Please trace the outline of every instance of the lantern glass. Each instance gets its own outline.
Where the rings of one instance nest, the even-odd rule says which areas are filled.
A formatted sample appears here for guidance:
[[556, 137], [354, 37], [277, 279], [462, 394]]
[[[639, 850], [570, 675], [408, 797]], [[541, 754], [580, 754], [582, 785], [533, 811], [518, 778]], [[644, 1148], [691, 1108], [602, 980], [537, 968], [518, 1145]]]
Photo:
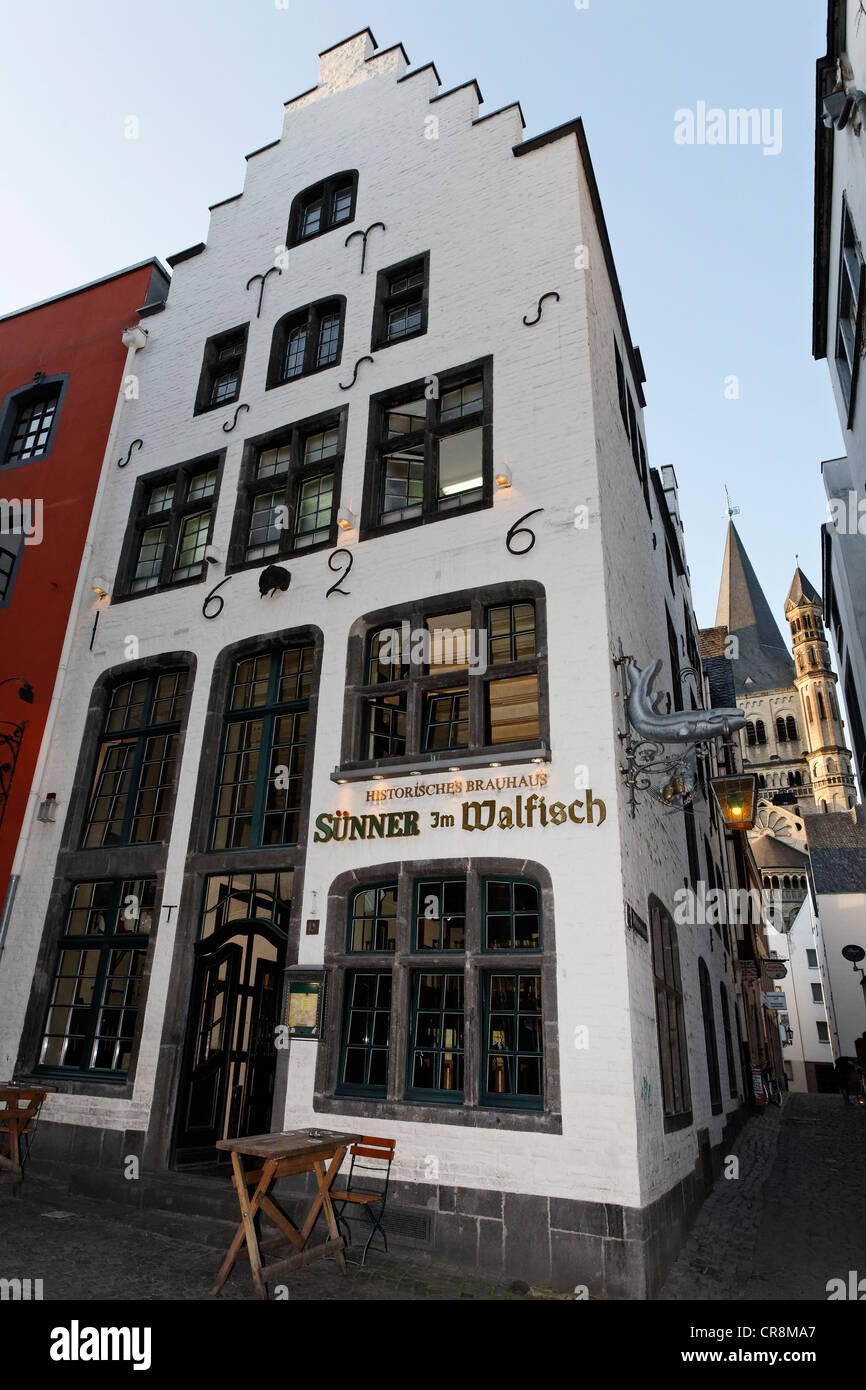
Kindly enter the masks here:
[[754, 825], [756, 810], [757, 776], [754, 774], [740, 777], [727, 777], [713, 779], [711, 783], [716, 800], [727, 828], [749, 830]]

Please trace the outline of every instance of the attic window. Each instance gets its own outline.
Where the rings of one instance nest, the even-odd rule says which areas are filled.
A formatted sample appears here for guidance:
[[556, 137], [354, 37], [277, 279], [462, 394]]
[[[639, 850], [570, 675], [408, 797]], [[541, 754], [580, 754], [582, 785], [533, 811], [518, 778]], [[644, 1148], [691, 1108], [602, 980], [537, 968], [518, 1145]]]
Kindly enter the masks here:
[[287, 245], [292, 246], [311, 239], [352, 221], [354, 217], [358, 177], [357, 170], [340, 172], [302, 191], [293, 201], [290, 214]]

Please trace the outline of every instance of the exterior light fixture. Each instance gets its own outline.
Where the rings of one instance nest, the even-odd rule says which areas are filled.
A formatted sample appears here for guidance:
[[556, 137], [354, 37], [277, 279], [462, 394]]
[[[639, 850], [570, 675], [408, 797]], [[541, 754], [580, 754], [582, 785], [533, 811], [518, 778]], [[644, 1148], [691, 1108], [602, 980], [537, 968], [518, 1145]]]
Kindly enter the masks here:
[[91, 582], [92, 591], [97, 594], [99, 600], [109, 597], [109, 591], [107, 587], [107, 581], [101, 577], [94, 577]]
[[347, 508], [342, 508], [338, 510], [337, 519], [338, 526], [343, 530], [352, 530], [355, 525], [355, 517], [353, 512]]
[[725, 824], [726, 828], [747, 830], [752, 828], [755, 821], [757, 797], [757, 774], [751, 774], [738, 777], [724, 777], [712, 779], [711, 785]]
[[500, 767], [502, 763], [498, 762], [491, 762], [490, 765], [492, 767]]
[[512, 473], [511, 468], [506, 464], [502, 464], [495, 475], [495, 480], [499, 488], [505, 489], [511, 487], [512, 483]]
[[55, 793], [47, 793], [45, 798], [40, 804], [37, 811], [37, 819], [41, 822], [50, 823], [54, 823], [56, 819], [57, 802]]

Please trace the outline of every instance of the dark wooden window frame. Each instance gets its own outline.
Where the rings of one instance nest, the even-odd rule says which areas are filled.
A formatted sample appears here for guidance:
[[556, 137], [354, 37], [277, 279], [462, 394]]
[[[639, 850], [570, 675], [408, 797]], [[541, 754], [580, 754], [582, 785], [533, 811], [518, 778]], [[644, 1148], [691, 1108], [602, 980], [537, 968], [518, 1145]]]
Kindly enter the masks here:
[[[303, 419], [270, 432], [245, 440], [235, 512], [226, 567], [227, 574], [279, 563], [335, 546], [338, 539], [337, 515], [340, 504], [343, 464], [345, 454], [348, 408], [343, 407]], [[296, 512], [301, 485], [305, 479], [320, 476], [328, 472], [333, 472], [333, 498], [331, 524], [327, 538], [312, 545], [294, 549]], [[245, 559], [253, 501], [258, 494], [277, 491], [284, 486], [289, 524], [281, 533], [279, 551], [271, 555]], [[260, 453], [268, 449], [281, 447], [291, 444], [292, 455], [287, 475], [283, 478], [256, 479], [256, 471]], [[337, 452], [333, 458], [305, 466], [303, 462], [305, 439], [334, 427], [339, 431]]]
[[[653, 969], [662, 1109], [665, 1133], [672, 1132], [689, 1127], [693, 1123], [687, 1037], [676, 925], [670, 913], [658, 899], [651, 895], [649, 902], [651, 952]], [[663, 1059], [667, 1052], [672, 1073], [675, 1064], [680, 1076], [683, 1104], [679, 1110], [674, 1109], [674, 1091], [668, 1087]], [[670, 1037], [663, 1037], [659, 998], [660, 993], [665, 994], [668, 1010], [673, 1007], [675, 1047], [670, 1046]], [[664, 962], [657, 959], [656, 948], [657, 935], [667, 938], [661, 955], [670, 955], [673, 979], [669, 980], [665, 971]]]
[[[303, 245], [329, 232], [349, 227], [355, 218], [358, 182], [358, 170], [345, 170], [329, 176], [325, 179], [304, 189], [295, 196], [292, 202], [286, 237], [286, 247]], [[299, 231], [302, 214], [308, 205], [321, 195], [323, 200], [323, 206], [330, 206], [334, 192], [350, 183], [352, 191], [350, 213], [349, 217], [333, 223], [329, 218], [322, 218], [325, 225], [321, 225], [318, 231], [307, 236], [300, 236]]]
[[[856, 400], [866, 312], [866, 266], [847, 198], [843, 194], [839, 250], [836, 315], [834, 339], [834, 359], [838, 378], [847, 410], [847, 428], [852, 429], [856, 408]], [[840, 349], [839, 339], [841, 334], [843, 288], [845, 281], [844, 262], [847, 242], [846, 235], [849, 231], [853, 243], [851, 249], [858, 263], [857, 284], [854, 288], [857, 298], [856, 318], [854, 340], [852, 347], [852, 365], [849, 369], [846, 353]]]
[[[311, 375], [334, 369], [340, 365], [344, 341], [346, 309], [346, 297], [341, 295], [332, 295], [297, 308], [282, 316], [275, 325], [272, 336], [266, 379], [266, 390], [288, 386]], [[339, 325], [336, 355], [327, 363], [317, 366], [315, 360], [318, 350], [320, 329], [323, 318], [335, 312], [339, 315]], [[307, 331], [302, 371], [290, 377], [282, 376], [283, 362], [290, 334], [297, 328], [304, 326]]]
[[[209, 567], [206, 559], [199, 574], [180, 579], [172, 579], [171, 574], [183, 523], [186, 517], [210, 510], [208, 546], [211, 540], [220, 491], [225, 453], [224, 449], [153, 473], [140, 475], [136, 480], [129, 520], [122, 547], [112, 598], [112, 604], [145, 598], [164, 591], [202, 583], [207, 579]], [[164, 519], [168, 522], [168, 531], [158, 584], [150, 588], [137, 590], [132, 589], [143, 533]], [[174, 482], [175, 494], [170, 509], [148, 515], [145, 505], [152, 488]], [[208, 498], [188, 500], [189, 484], [194, 475], [216, 469], [214, 492]]]
[[[112, 688], [128, 681], [185, 667], [189, 673], [188, 691], [194, 688], [197, 662], [193, 652], [169, 651], [146, 659], [121, 663], [103, 672], [92, 690], [56, 863], [54, 878], [14, 1072], [20, 1080], [35, 1079], [60, 941], [64, 935], [69, 899], [74, 883], [99, 878], [124, 880], [151, 877], [157, 880], [153, 927], [149, 933], [141, 996], [129, 1071], [125, 1076], [79, 1079], [65, 1071], [60, 1090], [75, 1094], [133, 1099], [140, 1039], [147, 1007], [151, 962], [162, 917], [162, 902], [167, 842], [103, 849], [99, 854], [79, 848], [89, 804], [89, 795], [97, 763], [99, 743]], [[178, 766], [181, 766], [186, 730], [186, 715], [178, 736]], [[176, 781], [166, 813], [171, 826], [177, 798]]]
[[[97, 951], [99, 955], [92, 1000], [89, 1006], [90, 1018], [87, 1036], [91, 1049], [95, 1045], [100, 1016], [104, 1009], [112, 1008], [124, 1013], [130, 1006], [126, 1004], [108, 1005], [104, 1004], [106, 980], [112, 952], [128, 951], [140, 954], [146, 966], [150, 936], [156, 931], [156, 910], [151, 906], [151, 928], [150, 932], [114, 931], [100, 934], [76, 935], [68, 930], [72, 899], [78, 883], [69, 884], [66, 896], [67, 910], [64, 930], [56, 943], [54, 974], [50, 977], [43, 1030], [42, 1047], [47, 1041], [47, 1030], [53, 1005], [55, 987], [59, 980], [58, 972], [61, 956], [66, 951]], [[33, 1070], [37, 1075], [64, 1078], [126, 1081], [130, 1072], [111, 1068], [88, 1066], [73, 1066], [62, 1063], [44, 1063], [39, 1061]], [[111, 876], [79, 881], [79, 883], [109, 882], [116, 887], [114, 910], [116, 925], [122, 918], [125, 906], [124, 889], [133, 883], [146, 883], [156, 888], [156, 881], [152, 876], [143, 878]], [[135, 1053], [144, 1004], [141, 995], [134, 1007], [136, 1017], [130, 1051], [130, 1064]]]
[[[301, 780], [301, 798], [296, 811], [299, 829], [298, 839], [263, 845], [261, 840], [244, 847], [228, 846], [210, 849], [213, 854], [254, 853], [283, 846], [294, 848], [299, 844], [304, 790], [309, 778], [313, 750], [309, 736], [310, 695], [281, 702], [274, 700], [260, 706], [243, 706], [233, 711], [229, 706], [234, 685], [230, 677], [219, 745], [211, 822], [211, 843], [216, 824], [217, 804], [222, 787], [237, 784], [220, 781], [223, 759], [227, 754], [228, 731], [231, 726], [257, 722], [262, 722], [262, 741], [258, 750], [259, 765], [255, 785], [255, 802], [252, 814], [252, 830], [262, 832], [266, 807], [267, 786], [274, 773], [274, 730], [276, 721], [286, 715], [307, 714], [308, 736], [305, 742], [307, 754]], [[288, 649], [310, 649], [313, 653], [313, 662], [309, 673], [311, 690], [317, 679], [317, 663], [314, 643], [289, 641], [265, 650], [237, 657], [233, 670], [242, 662], [260, 657], [269, 659], [271, 663], [268, 679], [269, 694], [277, 690], [280, 678], [277, 660]]]
[[[395, 533], [408, 528], [447, 521], [493, 505], [493, 358], [489, 356], [371, 396], [360, 540]], [[435, 486], [434, 446], [438, 439], [481, 426], [482, 432], [482, 497], [464, 506], [439, 510], [436, 505]], [[424, 442], [424, 497], [421, 514], [391, 523], [381, 522], [379, 505], [383, 471], [383, 456], [395, 447], [409, 447]], [[401, 405], [421, 398], [427, 401], [425, 429], [402, 437], [403, 444], [385, 439], [385, 416]], [[440, 401], [447, 393], [479, 379], [483, 386], [483, 407], [481, 412], [452, 421], [439, 421]], [[428, 382], [434, 377], [438, 395], [427, 397]]]
[[[213, 336], [206, 341], [194, 406], [194, 416], [230, 407], [240, 398], [248, 336], [249, 322]], [[235, 339], [240, 339], [240, 347], [237, 386], [235, 393], [230, 398], [215, 402], [210, 401], [215, 377], [219, 375], [218, 354]]]
[[[523, 860], [483, 858], [471, 860], [427, 860], [395, 862], [343, 873], [330, 885], [325, 943], [325, 962], [328, 978], [322, 1036], [317, 1056], [314, 1111], [367, 1118], [386, 1118], [502, 1129], [561, 1133], [553, 890], [549, 873], [543, 866]], [[541, 974], [542, 983], [544, 1058], [542, 1107], [480, 1103], [480, 986], [485, 973]], [[406, 1092], [411, 1089], [408, 1069], [411, 974], [464, 973], [464, 1101], [455, 1103], [451, 1095], [441, 1100], [438, 1092], [419, 1100]], [[347, 1094], [338, 1084], [348, 972], [392, 972], [392, 996], [387, 1095]], [[482, 952], [482, 878], [530, 878], [540, 887], [544, 950]], [[413, 951], [415, 885], [419, 880], [462, 877], [467, 880], [466, 951]], [[398, 883], [397, 945], [394, 952], [347, 952], [347, 903], [354, 891], [386, 882]]]
[[[98, 737], [93, 775], [89, 788], [80, 847], [83, 852], [122, 850], [134, 845], [167, 842], [154, 840], [140, 841], [130, 839], [138, 796], [144, 789], [141, 778], [144, 767], [144, 755], [148, 739], [155, 737], [170, 737], [179, 735], [188, 713], [191, 691], [188, 675], [186, 688], [182, 695], [171, 697], [177, 700], [180, 712], [179, 717], [159, 724], [151, 722], [156, 696], [157, 683], [165, 676], [179, 674], [187, 669], [180, 665], [173, 671], [158, 671], [149, 676], [141, 675], [131, 677], [129, 681], [116, 681], [107, 693], [105, 721]], [[119, 742], [136, 743], [127, 789], [124, 794], [125, 808], [122, 818], [125, 837], [120, 843], [105, 843], [88, 846], [84, 843], [91, 826], [91, 810], [95, 808], [97, 783], [103, 746]], [[147, 680], [148, 684], [141, 724], [109, 731], [107, 725], [111, 710], [111, 698], [116, 690], [139, 680]], [[175, 771], [170, 798], [176, 791], [180, 768], [177, 747], [175, 753]]]
[[[7, 393], [0, 408], [0, 474], [5, 475], [15, 469], [42, 462], [50, 458], [56, 442], [58, 426], [70, 378], [69, 372], [47, 376], [40, 382], [32, 381]], [[16, 431], [21, 409], [37, 401], [48, 398], [56, 395], [56, 405], [45, 449], [35, 458], [7, 460], [7, 455]]]
[[698, 957], [699, 988], [706, 1053], [708, 1082], [712, 1115], [721, 1114], [723, 1109], [720, 1071], [712, 985], [707, 965], [703, 958]]
[[[541, 584], [525, 581], [435, 596], [391, 609], [374, 611], [357, 620], [350, 631], [344, 708], [341, 770], [393, 768], [427, 759], [432, 765], [466, 754], [489, 753], [492, 760], [498, 752], [526, 750], [528, 754], [549, 743], [550, 727], [547, 658], [546, 598]], [[470, 610], [473, 630], [485, 629], [487, 609], [521, 603], [535, 604], [536, 656], [531, 659], [488, 666], [484, 673], [446, 672], [433, 676], [412, 664], [408, 678], [377, 684], [367, 683], [367, 667], [370, 638], [379, 630], [392, 627], [399, 631], [406, 620], [412, 632], [424, 629], [425, 619]], [[493, 744], [487, 743], [487, 688], [491, 680], [537, 673], [538, 687], [539, 739]], [[455, 752], [422, 749], [424, 695], [465, 682], [469, 689], [469, 747]], [[364, 713], [368, 698], [407, 692], [406, 753], [383, 759], [359, 759], [364, 728]]]
[[[429, 273], [430, 251], [425, 251], [378, 272], [377, 276], [371, 344], [371, 353], [427, 334], [429, 302]], [[393, 338], [387, 336], [388, 316], [391, 310], [413, 304], [420, 299], [421, 309], [421, 322], [418, 328], [409, 333]], [[408, 275], [419, 270], [424, 274], [422, 287], [403, 291], [393, 295], [387, 292], [391, 281], [401, 275]]]

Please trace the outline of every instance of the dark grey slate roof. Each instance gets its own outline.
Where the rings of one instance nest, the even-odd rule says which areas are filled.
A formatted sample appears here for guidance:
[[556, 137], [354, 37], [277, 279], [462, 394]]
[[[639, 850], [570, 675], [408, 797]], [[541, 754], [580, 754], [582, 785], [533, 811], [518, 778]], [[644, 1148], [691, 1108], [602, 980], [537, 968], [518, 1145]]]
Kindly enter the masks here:
[[735, 687], [738, 692], [746, 690], [754, 692], [793, 685], [795, 670], [791, 655], [780, 632], [736, 528], [730, 520], [728, 529], [716, 620], [716, 626], [725, 626], [738, 643], [738, 657], [731, 661]]
[[814, 603], [817, 607], [822, 607], [822, 599], [811, 583], [798, 566], [795, 571], [794, 578], [785, 602], [786, 611], [789, 604], [797, 606], [805, 600]]
[[866, 893], [866, 825], [852, 821], [847, 814], [839, 812], [804, 816], [803, 821], [806, 833], [816, 891], [823, 894]]

